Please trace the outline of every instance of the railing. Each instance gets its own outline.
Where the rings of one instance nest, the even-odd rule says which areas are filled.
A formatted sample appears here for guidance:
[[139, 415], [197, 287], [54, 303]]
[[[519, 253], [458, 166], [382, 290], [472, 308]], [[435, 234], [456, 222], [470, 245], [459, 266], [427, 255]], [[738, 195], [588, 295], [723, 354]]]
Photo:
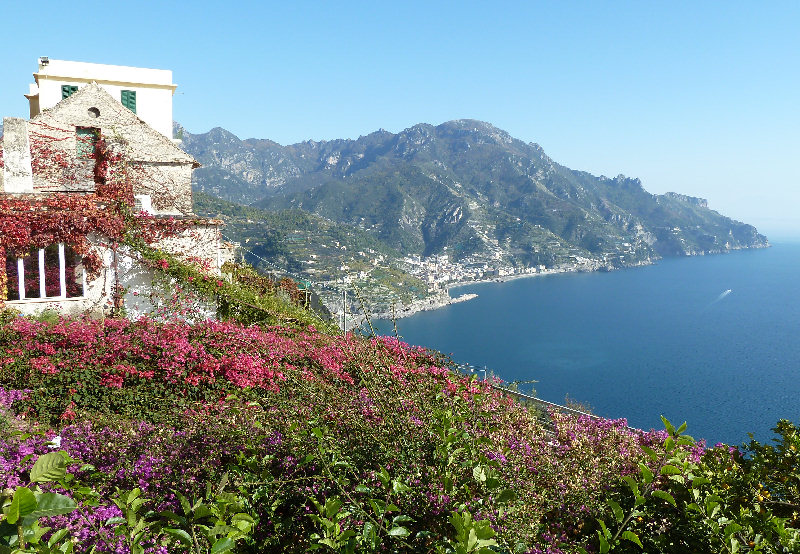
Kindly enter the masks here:
[[[565, 406], [543, 400], [539, 398], [510, 389], [491, 384], [492, 388], [514, 398], [519, 402], [524, 405], [535, 409], [537, 417], [550, 432], [554, 431], [554, 424], [549, 414], [556, 412], [571, 415], [578, 417], [583, 416], [596, 420], [604, 420], [605, 418], [586, 412]], [[634, 431], [641, 431], [628, 425], [627, 429]]]
[[546, 412], [553, 411], [578, 416], [585, 416], [594, 419], [605, 419], [598, 416], [572, 408], [543, 400], [539, 398], [506, 388], [495, 385], [491, 385], [493, 389], [500, 391], [509, 396], [515, 397], [519, 401], [524, 404], [533, 406], [541, 409]]

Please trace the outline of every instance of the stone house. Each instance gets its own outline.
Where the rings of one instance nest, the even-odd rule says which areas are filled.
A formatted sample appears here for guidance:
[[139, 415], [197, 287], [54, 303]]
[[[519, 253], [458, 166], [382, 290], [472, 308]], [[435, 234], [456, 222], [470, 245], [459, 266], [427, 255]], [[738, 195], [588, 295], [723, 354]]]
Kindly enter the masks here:
[[[52, 194], [85, 195], [96, 192], [98, 159], [96, 147], [100, 144], [123, 165], [135, 199], [135, 210], [146, 212], [154, 217], [191, 220], [191, 227], [155, 245], [218, 274], [223, 263], [232, 258], [232, 245], [222, 241], [220, 221], [197, 218], [192, 211], [191, 174], [200, 164], [178, 147], [179, 141], [172, 139], [172, 95], [175, 89], [170, 71], [42, 59], [29, 93], [30, 119], [4, 118], [0, 150], [2, 166], [0, 173], [0, 197], [36, 200]], [[54, 309], [66, 312], [90, 312], [108, 309], [115, 291], [124, 290], [124, 305], [133, 316], [153, 310], [154, 302], [154, 272], [140, 263], [134, 253], [126, 247], [112, 247], [100, 232], [88, 237], [104, 261], [100, 274], [89, 277], [69, 244], [54, 244], [20, 258], [6, 256], [5, 266], [8, 282], [6, 304], [25, 313]]]

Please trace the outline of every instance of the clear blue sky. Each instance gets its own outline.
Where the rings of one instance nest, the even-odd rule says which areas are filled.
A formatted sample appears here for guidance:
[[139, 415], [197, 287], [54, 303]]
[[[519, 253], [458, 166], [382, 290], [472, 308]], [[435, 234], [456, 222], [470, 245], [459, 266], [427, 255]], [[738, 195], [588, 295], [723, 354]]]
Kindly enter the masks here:
[[537, 142], [559, 163], [596, 174], [637, 176], [651, 193], [674, 191], [708, 198], [711, 208], [757, 226], [774, 239], [800, 233], [800, 2], [478, 2], [211, 2], [207, 1], [111, 3], [0, 0], [4, 47], [0, 51], [0, 116], [27, 116], [25, 93], [38, 57], [171, 69], [179, 88], [174, 100], [174, 118], [195, 134], [219, 125], [242, 137], [269, 138], [285, 145], [308, 139], [356, 138], [381, 128], [396, 132], [420, 122], [437, 124], [455, 118], [483, 119], [526, 141]]

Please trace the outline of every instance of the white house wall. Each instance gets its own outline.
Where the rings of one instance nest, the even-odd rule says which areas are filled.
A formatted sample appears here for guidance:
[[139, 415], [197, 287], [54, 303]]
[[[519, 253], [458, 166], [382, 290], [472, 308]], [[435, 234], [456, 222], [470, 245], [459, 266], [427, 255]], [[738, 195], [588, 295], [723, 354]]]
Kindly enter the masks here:
[[[163, 272], [154, 270], [142, 263], [139, 255], [128, 247], [122, 246], [117, 249], [116, 256], [111, 248], [103, 245], [99, 237], [95, 236], [90, 239], [101, 256], [103, 268], [95, 278], [86, 279], [83, 296], [76, 298], [55, 298], [27, 299], [23, 301], [8, 301], [6, 305], [26, 315], [35, 315], [47, 310], [76, 315], [87, 313], [98, 315], [110, 313], [116, 284], [123, 287], [124, 306], [129, 317], [134, 318], [157, 313], [161, 308], [175, 308], [176, 292], [180, 284]], [[211, 244], [200, 241], [206, 249], [197, 249], [196, 234], [187, 232], [181, 237], [169, 239], [168, 243], [159, 244], [160, 248], [185, 256], [192, 254], [211, 256], [215, 266], [221, 257]], [[216, 311], [213, 305], [206, 301], [195, 298], [184, 305], [197, 319], [215, 318]], [[220, 232], [212, 226], [207, 226], [199, 232], [209, 238]], [[212, 271], [219, 276], [219, 268], [212, 266]], [[178, 294], [177, 298], [186, 298], [187, 294]]]
[[[58, 60], [50, 60], [47, 65], [39, 64], [39, 70], [35, 75], [38, 85], [32, 85], [30, 98], [35, 98], [40, 111], [51, 108], [62, 100], [62, 85], [72, 85], [81, 88], [94, 80], [115, 99], [121, 102], [121, 90], [136, 90], [136, 112], [139, 117], [156, 130], [168, 138], [172, 139], [172, 123], [173, 119], [172, 98], [176, 86], [172, 82], [172, 72], [168, 70], [151, 69]], [[34, 116], [34, 105], [30, 109]]]

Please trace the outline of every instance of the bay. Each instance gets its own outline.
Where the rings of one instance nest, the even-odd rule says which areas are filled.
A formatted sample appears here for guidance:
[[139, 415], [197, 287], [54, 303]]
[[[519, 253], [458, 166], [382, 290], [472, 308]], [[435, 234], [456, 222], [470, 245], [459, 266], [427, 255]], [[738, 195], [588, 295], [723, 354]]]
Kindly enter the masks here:
[[[611, 418], [626, 418], [631, 426], [645, 429], [661, 428], [661, 413], [675, 423], [688, 421], [688, 433], [713, 443], [742, 444], [750, 431], [762, 442], [771, 440], [771, 429], [780, 418], [800, 421], [800, 243], [782, 243], [766, 249], [740, 251], [719, 255], [661, 260], [655, 265], [606, 273], [569, 273], [459, 287], [452, 294], [477, 293], [476, 299], [396, 321], [402, 340], [451, 354], [456, 361], [487, 368], [505, 381], [536, 380], [537, 397], [562, 404], [566, 396], [591, 406], [595, 414]], [[392, 322], [378, 321], [376, 327], [383, 334], [391, 333]]]

